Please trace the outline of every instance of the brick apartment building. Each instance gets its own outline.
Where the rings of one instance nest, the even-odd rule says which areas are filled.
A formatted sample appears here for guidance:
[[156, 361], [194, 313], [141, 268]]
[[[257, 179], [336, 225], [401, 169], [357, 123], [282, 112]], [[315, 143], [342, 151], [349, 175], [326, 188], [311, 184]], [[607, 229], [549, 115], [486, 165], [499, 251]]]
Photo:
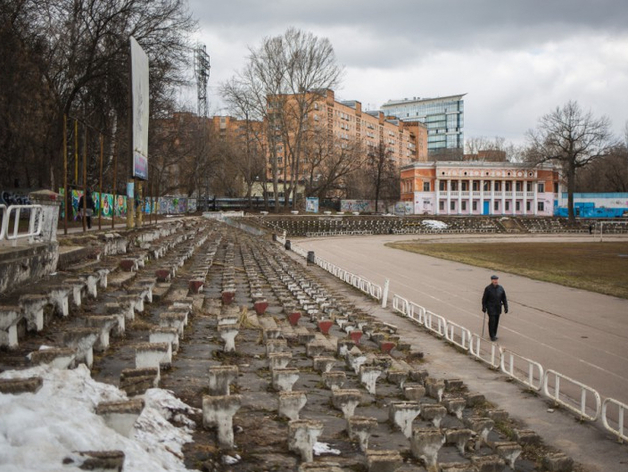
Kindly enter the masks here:
[[[367, 154], [377, 152], [382, 145], [388, 157], [399, 168], [412, 162], [427, 160], [427, 126], [418, 122], [405, 122], [394, 117], [386, 117], [382, 111], [373, 112], [363, 111], [361, 102], [355, 100], [347, 101], [339, 101], [335, 99], [335, 93], [331, 90], [310, 92], [308, 98], [311, 102], [310, 113], [308, 113], [308, 129], [311, 139], [325, 138], [329, 145], [341, 148], [347, 148], [358, 144], [361, 148], [361, 152]], [[290, 175], [291, 169], [286, 143], [277, 142], [277, 151], [278, 171], [280, 175]], [[280, 100], [269, 100], [271, 104], [281, 102], [283, 107], [294, 106], [292, 96], [282, 96]], [[298, 171], [300, 179], [305, 178], [307, 170], [305, 166]], [[272, 168], [269, 161], [267, 178], [272, 179]], [[307, 159], [306, 153], [302, 156]]]

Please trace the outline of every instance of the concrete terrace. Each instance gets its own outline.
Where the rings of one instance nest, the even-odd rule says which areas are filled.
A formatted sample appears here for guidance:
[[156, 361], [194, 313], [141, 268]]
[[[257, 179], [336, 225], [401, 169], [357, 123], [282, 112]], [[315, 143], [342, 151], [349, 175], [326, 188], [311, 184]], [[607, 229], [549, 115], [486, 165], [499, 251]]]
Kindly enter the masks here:
[[[619, 470], [626, 450], [597, 429], [578, 424], [567, 412], [555, 411], [548, 419], [546, 403], [478, 363], [349, 287], [272, 240], [270, 232], [261, 237], [205, 218], [189, 218], [130, 231], [88, 233], [61, 239], [57, 273], [3, 294], [0, 300], [0, 368], [4, 371], [45, 363], [64, 369], [82, 363], [90, 367], [94, 379], [121, 387], [127, 394], [129, 402], [97, 408], [104, 417], [124, 416], [128, 425], [141, 412], [143, 392], [155, 386], [171, 390], [181, 399], [198, 410], [194, 438], [185, 451], [185, 465], [196, 470], [359, 471], [586, 471]], [[0, 381], [1, 392], [38, 391], [37, 379], [22, 384]], [[224, 463], [226, 455], [239, 458], [233, 466]], [[119, 470], [123, 470], [124, 456], [115, 455]], [[113, 422], [111, 434], [118, 434], [121, 424]], [[327, 452], [320, 452], [320, 444], [328, 445]], [[45, 344], [53, 349], [39, 350]]]

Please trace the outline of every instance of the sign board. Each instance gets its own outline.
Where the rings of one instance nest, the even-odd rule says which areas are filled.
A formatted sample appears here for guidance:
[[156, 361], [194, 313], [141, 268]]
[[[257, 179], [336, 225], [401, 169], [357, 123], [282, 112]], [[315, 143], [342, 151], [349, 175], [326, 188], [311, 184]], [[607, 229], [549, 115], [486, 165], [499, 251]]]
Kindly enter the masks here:
[[319, 198], [317, 197], [307, 197], [306, 200], [306, 204], [305, 211], [308, 212], [318, 213], [319, 209]]
[[133, 165], [132, 176], [139, 179], [148, 180], [148, 137], [149, 115], [149, 66], [148, 57], [141, 47], [133, 37], [130, 37], [131, 63], [131, 82], [132, 152]]

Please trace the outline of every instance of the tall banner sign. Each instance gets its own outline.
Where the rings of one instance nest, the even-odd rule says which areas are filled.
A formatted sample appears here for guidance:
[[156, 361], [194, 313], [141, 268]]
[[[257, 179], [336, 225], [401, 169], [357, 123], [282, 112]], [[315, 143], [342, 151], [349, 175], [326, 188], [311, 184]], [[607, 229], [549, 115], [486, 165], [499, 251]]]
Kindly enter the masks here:
[[133, 167], [132, 176], [139, 179], [148, 180], [148, 138], [149, 116], [149, 66], [148, 57], [141, 47], [133, 37], [130, 37], [131, 63], [131, 83], [132, 149]]

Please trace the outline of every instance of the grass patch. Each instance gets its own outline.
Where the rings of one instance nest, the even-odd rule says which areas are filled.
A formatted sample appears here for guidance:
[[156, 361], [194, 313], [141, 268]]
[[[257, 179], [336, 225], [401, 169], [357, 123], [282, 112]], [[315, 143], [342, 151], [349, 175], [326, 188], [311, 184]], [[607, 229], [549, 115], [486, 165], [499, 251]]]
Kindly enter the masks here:
[[494, 270], [498, 272], [504, 272], [571, 287], [628, 299], [628, 242], [554, 243], [541, 242], [535, 243], [424, 243], [413, 241], [389, 243], [385, 246]]

